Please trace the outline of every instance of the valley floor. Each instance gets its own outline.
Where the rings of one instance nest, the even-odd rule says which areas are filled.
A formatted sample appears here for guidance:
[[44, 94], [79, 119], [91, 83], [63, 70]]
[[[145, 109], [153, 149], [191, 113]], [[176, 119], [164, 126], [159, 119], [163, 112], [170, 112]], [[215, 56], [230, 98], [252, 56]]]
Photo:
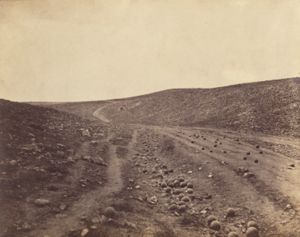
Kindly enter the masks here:
[[[232, 231], [243, 237], [250, 228], [246, 225], [255, 226], [261, 237], [300, 237], [300, 145], [299, 140], [280, 137], [257, 135], [248, 135], [219, 129], [109, 124], [105, 135], [81, 140], [81, 146], [76, 149], [71, 173], [67, 178], [60, 181], [65, 190], [72, 190], [74, 182], [81, 182], [81, 186], [73, 190], [81, 189], [79, 193], [72, 196], [64, 195], [59, 204], [59, 211], [54, 213], [52, 203], [36, 208], [27, 203], [21, 208], [36, 209], [38, 213], [47, 210], [38, 220], [26, 219], [31, 228], [10, 228], [10, 232], [4, 233], [0, 236], [34, 236], [55, 237], [66, 236], [70, 237], [85, 236], [89, 237], [122, 236], [165, 237], [178, 236], [228, 236]], [[102, 161], [96, 162], [87, 170], [82, 170], [90, 158], [103, 151], [103, 144], [108, 145]], [[86, 176], [97, 178], [99, 164], [104, 178], [99, 179], [99, 184], [90, 186]], [[50, 200], [57, 194], [41, 190], [40, 195]], [[214, 216], [214, 225], [209, 224], [208, 216]], [[110, 122], [104, 117], [106, 123]]]

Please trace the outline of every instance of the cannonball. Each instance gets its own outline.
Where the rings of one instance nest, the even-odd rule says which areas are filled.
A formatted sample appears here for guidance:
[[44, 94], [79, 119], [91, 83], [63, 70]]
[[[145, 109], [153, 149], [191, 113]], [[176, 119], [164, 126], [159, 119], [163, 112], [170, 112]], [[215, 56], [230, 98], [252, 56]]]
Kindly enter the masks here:
[[211, 229], [218, 231], [221, 229], [221, 225], [219, 221], [215, 220], [214, 221], [213, 220], [209, 226]]
[[104, 210], [104, 214], [106, 217], [113, 218], [117, 217], [117, 211], [112, 207], [108, 207]]
[[212, 222], [215, 220], [217, 220], [217, 217], [213, 215], [211, 215], [207, 217], [207, 222], [209, 226], [211, 223]]
[[228, 235], [228, 237], [239, 237], [239, 235], [235, 232], [230, 232]]
[[190, 198], [186, 196], [182, 198], [182, 201], [186, 202], [190, 202]]
[[259, 237], [259, 233], [257, 229], [255, 227], [251, 227], [247, 229], [246, 233], [246, 237]]
[[249, 221], [247, 224], [248, 229], [250, 227], [254, 227], [258, 229], [258, 224], [254, 221]]
[[235, 215], [235, 210], [232, 208], [228, 208], [226, 212], [226, 217], [234, 217]]

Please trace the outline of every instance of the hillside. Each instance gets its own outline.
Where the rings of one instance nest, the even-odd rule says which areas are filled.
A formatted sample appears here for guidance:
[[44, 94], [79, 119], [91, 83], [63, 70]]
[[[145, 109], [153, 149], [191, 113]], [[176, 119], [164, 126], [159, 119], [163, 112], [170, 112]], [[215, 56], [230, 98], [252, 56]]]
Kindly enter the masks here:
[[159, 92], [147, 95], [117, 100], [107, 101], [108, 105], [102, 106], [104, 102], [92, 102], [65, 104], [57, 104], [53, 106], [54, 108], [86, 116], [86, 111], [91, 115], [91, 111], [104, 106], [101, 112], [109, 121], [117, 123], [126, 123], [160, 125], [173, 125], [223, 128], [273, 134], [280, 134], [300, 136], [300, 78], [294, 78], [288, 79], [251, 83], [211, 89], [176, 89]]
[[[86, 190], [82, 190], [82, 178], [89, 180], [89, 184], [88, 189], [94, 189], [103, 176], [105, 167], [99, 167], [99, 176], [96, 180], [89, 172], [92, 167], [95, 171], [95, 163], [81, 162], [76, 160], [81, 158], [79, 154], [85, 143], [97, 137], [97, 133], [105, 133], [106, 127], [101, 125], [101, 123], [97, 123], [97, 127], [93, 124], [77, 116], [57, 111], [53, 109], [39, 107], [26, 104], [0, 100], [0, 152], [1, 156], [0, 165], [0, 187], [1, 191], [0, 200], [0, 205], [2, 212], [0, 216], [0, 225], [1, 227], [0, 236], [24, 236], [25, 233], [37, 227], [43, 221], [53, 215], [58, 214], [78, 199]], [[89, 150], [89, 154], [93, 154], [95, 148]], [[90, 134], [83, 134], [85, 131], [90, 131]], [[104, 151], [102, 151], [103, 157], [105, 157]]]
[[59, 103], [55, 103], [35, 102], [31, 103], [32, 105], [36, 105], [55, 109], [59, 111], [66, 112], [68, 113], [77, 115], [85, 119], [92, 120], [99, 120], [93, 116], [93, 112], [99, 108], [99, 107], [104, 105], [108, 102], [104, 101], [92, 101], [90, 102], [73, 102]]

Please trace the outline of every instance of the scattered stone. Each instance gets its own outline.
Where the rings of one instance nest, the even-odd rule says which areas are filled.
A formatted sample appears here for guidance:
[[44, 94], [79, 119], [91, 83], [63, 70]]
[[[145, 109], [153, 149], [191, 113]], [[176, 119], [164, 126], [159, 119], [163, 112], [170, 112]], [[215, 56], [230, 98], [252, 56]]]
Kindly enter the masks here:
[[97, 224], [100, 223], [100, 219], [97, 217], [93, 217], [91, 220], [91, 221], [93, 224]]
[[97, 145], [99, 143], [97, 141], [93, 140], [91, 142], [92, 145]]
[[17, 161], [16, 160], [12, 160], [8, 163], [13, 166], [17, 164]]
[[254, 163], [258, 163], [259, 162], [257, 158], [254, 162]]
[[65, 153], [66, 152], [61, 151], [57, 151], [57, 153], [56, 154], [61, 157], [64, 157]]
[[38, 198], [40, 199], [36, 199], [34, 202], [35, 205], [42, 207], [50, 204], [50, 201], [48, 199]]
[[206, 209], [204, 209], [200, 211], [200, 214], [205, 215], [207, 214], [208, 210]]
[[60, 204], [59, 208], [62, 212], [63, 211], [67, 208], [67, 205], [65, 204]]
[[238, 173], [243, 174], [247, 172], [249, 172], [249, 170], [248, 169], [243, 167], [239, 167], [238, 169]]
[[89, 130], [87, 129], [82, 129], [82, 136], [86, 137], [90, 137], [91, 136]]
[[245, 172], [247, 173], [244, 173], [243, 177], [248, 178], [253, 178], [256, 176], [254, 174], [250, 172]]
[[286, 206], [286, 210], [288, 210], [292, 209], [292, 208], [291, 204], [287, 204]]
[[81, 237], [83, 237], [87, 235], [89, 231], [89, 229], [88, 228], [84, 228], [81, 232]]
[[194, 173], [190, 170], [186, 173], [190, 174]]
[[170, 173], [174, 173], [174, 169], [168, 169], [167, 172]]
[[212, 195], [208, 194], [207, 193], [204, 197], [204, 199], [208, 199], [207, 200], [212, 198]]
[[73, 159], [74, 158], [69, 156], [67, 159], [68, 162], [73, 163], [76, 161]]
[[60, 143], [59, 143], [55, 146], [58, 146], [56, 147], [60, 149], [65, 147], [65, 145]]
[[209, 173], [208, 178], [213, 178], [213, 174], [211, 173]]
[[91, 160], [91, 156], [87, 155], [86, 155], [82, 157], [83, 160], [90, 161]]
[[151, 204], [156, 205], [158, 201], [158, 200], [156, 196], [151, 196], [153, 197], [149, 198], [148, 202]]
[[106, 168], [107, 164], [104, 160], [102, 160], [104, 159], [99, 156], [95, 156], [97, 157], [93, 157], [91, 160], [92, 162], [98, 165], [105, 166]]
[[135, 225], [134, 223], [127, 221], [124, 222], [124, 227], [126, 227], [132, 229], [137, 229], [136, 223]]
[[29, 223], [25, 222], [23, 224], [22, 223], [20, 227], [19, 225], [17, 229], [25, 231], [33, 230], [31, 229], [33, 228]]

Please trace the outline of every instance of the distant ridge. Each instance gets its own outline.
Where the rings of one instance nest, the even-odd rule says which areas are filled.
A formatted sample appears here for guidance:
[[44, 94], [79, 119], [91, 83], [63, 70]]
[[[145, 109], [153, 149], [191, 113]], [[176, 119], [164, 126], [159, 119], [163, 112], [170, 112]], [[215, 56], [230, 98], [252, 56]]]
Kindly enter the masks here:
[[92, 115], [94, 111], [105, 104], [109, 103], [102, 111], [110, 121], [120, 123], [134, 123], [156, 125], [200, 126], [222, 128], [237, 130], [260, 132], [270, 134], [281, 134], [299, 136], [300, 112], [300, 77], [292, 78], [248, 83], [208, 89], [171, 89], [144, 95], [127, 98], [104, 101], [82, 102], [77, 102], [45, 105], [56, 109], [80, 115], [86, 118], [95, 119]]

